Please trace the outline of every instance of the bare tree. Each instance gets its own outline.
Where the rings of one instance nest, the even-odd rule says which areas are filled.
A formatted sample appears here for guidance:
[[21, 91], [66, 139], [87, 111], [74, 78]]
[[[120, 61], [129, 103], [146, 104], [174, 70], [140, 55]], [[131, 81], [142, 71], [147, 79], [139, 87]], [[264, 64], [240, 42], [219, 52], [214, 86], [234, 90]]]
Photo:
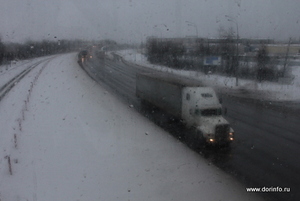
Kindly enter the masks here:
[[2, 42], [2, 38], [0, 35], [0, 64], [2, 64], [5, 54], [5, 46]]
[[268, 52], [265, 45], [262, 45], [258, 52], [257, 53], [256, 59], [257, 61], [257, 79], [261, 82], [263, 80], [265, 80], [270, 73], [268, 69], [267, 68], [267, 64], [269, 63], [270, 59], [269, 55], [268, 57]]
[[220, 26], [218, 30], [220, 41], [219, 43], [221, 54], [225, 63], [225, 68], [224, 70], [226, 74], [233, 75], [235, 72], [236, 74], [234, 66], [236, 63], [237, 58], [235, 56], [235, 50], [234, 31], [232, 27], [226, 30], [223, 26]]

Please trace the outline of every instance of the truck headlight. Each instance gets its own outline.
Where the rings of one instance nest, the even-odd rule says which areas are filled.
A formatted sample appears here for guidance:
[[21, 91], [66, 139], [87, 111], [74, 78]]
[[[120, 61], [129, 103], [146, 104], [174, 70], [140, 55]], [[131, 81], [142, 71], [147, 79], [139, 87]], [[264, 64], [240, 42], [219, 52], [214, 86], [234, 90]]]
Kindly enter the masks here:
[[232, 141], [234, 140], [234, 132], [230, 132], [229, 135], [229, 140]]

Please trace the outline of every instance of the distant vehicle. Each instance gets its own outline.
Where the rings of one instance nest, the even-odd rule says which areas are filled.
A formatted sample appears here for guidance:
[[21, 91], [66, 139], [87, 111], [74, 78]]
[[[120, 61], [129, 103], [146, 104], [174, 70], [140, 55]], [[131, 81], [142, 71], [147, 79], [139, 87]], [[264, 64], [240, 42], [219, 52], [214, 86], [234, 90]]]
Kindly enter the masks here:
[[80, 53], [81, 56], [83, 57], [87, 57], [88, 53], [88, 51], [86, 50], [82, 50]]
[[213, 88], [204, 86], [199, 82], [163, 73], [145, 74], [137, 74], [136, 85], [136, 94], [144, 104], [151, 104], [157, 107], [179, 119], [182, 120], [190, 132], [185, 133], [189, 143], [192, 143], [197, 146], [204, 143], [207, 144], [218, 144], [229, 145], [234, 139], [234, 132], [227, 120], [222, 115], [222, 106]]
[[83, 50], [79, 52], [78, 57], [78, 62], [82, 62], [81, 63], [85, 61], [86, 60], [88, 55], [88, 51], [87, 50]]

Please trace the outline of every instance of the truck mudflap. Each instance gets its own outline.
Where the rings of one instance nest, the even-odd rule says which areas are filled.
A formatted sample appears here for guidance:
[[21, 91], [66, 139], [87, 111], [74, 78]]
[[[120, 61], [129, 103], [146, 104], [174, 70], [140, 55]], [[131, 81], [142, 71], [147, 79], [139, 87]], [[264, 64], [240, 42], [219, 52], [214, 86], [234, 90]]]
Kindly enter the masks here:
[[204, 137], [202, 132], [195, 127], [191, 127], [193, 128], [188, 129], [186, 134], [185, 136], [185, 140], [188, 146], [192, 148], [193, 149], [197, 149], [202, 147], [205, 146], [206, 142], [205, 138]]

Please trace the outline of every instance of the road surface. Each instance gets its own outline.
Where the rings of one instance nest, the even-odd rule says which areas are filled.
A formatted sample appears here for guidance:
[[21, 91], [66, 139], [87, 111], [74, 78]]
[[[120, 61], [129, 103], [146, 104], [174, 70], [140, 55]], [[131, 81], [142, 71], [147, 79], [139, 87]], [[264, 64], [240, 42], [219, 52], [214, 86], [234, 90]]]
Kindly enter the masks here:
[[[300, 165], [298, 157], [298, 153], [300, 153], [300, 137], [299, 133], [300, 129], [300, 115], [286, 111], [282, 108], [271, 106], [267, 104], [243, 98], [239, 98], [226, 94], [221, 94], [223, 100], [223, 104], [228, 110], [226, 117], [229, 121], [234, 129], [236, 134], [236, 140], [229, 149], [222, 148], [218, 149], [211, 148], [207, 149], [195, 150], [201, 154], [211, 162], [225, 171], [235, 176], [248, 187], [275, 187], [286, 188], [291, 192], [281, 193], [262, 193], [267, 199], [276, 200], [300, 200], [299, 192], [300, 188], [299, 182], [300, 180]], [[116, 92], [127, 104], [131, 105], [139, 110], [141, 105], [135, 94], [135, 75], [139, 72], [148, 72], [153, 70], [124, 61], [121, 57], [114, 55], [114, 57], [99, 59], [92, 59], [83, 63], [83, 67], [90, 75], [94, 79], [100, 82]], [[160, 125], [172, 135], [179, 138], [184, 142], [184, 138], [180, 138], [183, 131], [182, 127], [174, 123]], [[157, 120], [157, 116], [148, 115], [150, 119]]]

